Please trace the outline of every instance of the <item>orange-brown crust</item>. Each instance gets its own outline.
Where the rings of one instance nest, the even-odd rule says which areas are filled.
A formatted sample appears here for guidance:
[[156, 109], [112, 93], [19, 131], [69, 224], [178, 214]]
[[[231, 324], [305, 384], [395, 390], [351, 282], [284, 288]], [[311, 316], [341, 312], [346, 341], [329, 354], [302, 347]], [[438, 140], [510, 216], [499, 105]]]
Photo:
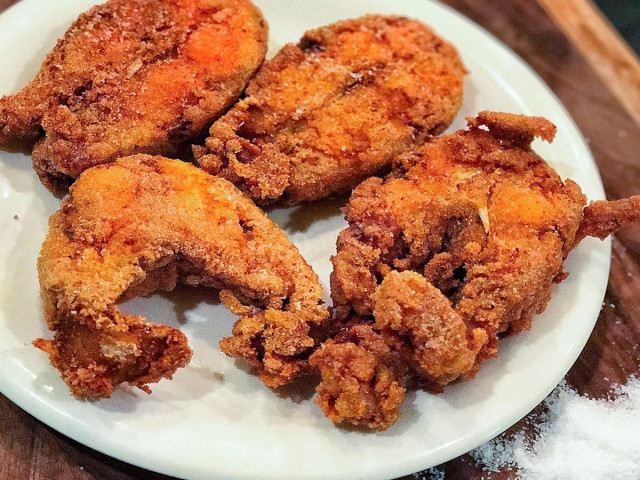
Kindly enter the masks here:
[[635, 221], [640, 210], [640, 196], [632, 196], [634, 197], [625, 198], [614, 201], [595, 201], [586, 206], [583, 212], [583, 218], [577, 233], [575, 243], [578, 243], [587, 236], [591, 236], [603, 239], [624, 224]]
[[204, 132], [219, 115], [235, 102], [265, 56], [267, 39], [267, 27], [259, 11], [247, 0], [111, 0], [80, 15], [47, 57], [36, 78], [19, 93], [0, 99], [0, 146], [21, 144], [28, 149], [33, 145], [33, 165], [43, 183], [51, 190], [66, 189], [76, 176], [91, 166], [110, 162], [122, 156], [143, 153], [173, 156]]
[[[471, 379], [484, 361], [496, 355], [501, 336], [529, 329], [534, 316], [545, 310], [554, 283], [566, 277], [561, 264], [571, 250], [584, 235], [605, 236], [623, 223], [640, 219], [640, 196], [616, 202], [597, 202], [585, 208], [585, 197], [571, 179], [563, 182], [554, 170], [529, 147], [535, 136], [551, 141], [556, 128], [546, 119], [483, 111], [474, 119], [469, 119], [469, 128], [440, 138], [396, 159], [391, 173], [385, 180], [369, 179], [356, 188], [344, 212], [350, 226], [339, 235], [331, 280], [335, 319], [345, 321], [359, 315], [407, 365], [407, 378], [396, 380], [401, 384], [410, 378], [436, 392], [455, 379]], [[336, 385], [340, 380], [323, 378], [318, 390], [321, 397], [318, 401], [330, 418], [335, 414], [328, 406], [343, 394], [339, 388], [327, 389], [325, 382]], [[341, 355], [329, 343], [313, 355], [340, 372]], [[351, 422], [377, 429], [389, 427], [374, 415], [369, 420], [356, 414]], [[347, 414], [340, 420], [350, 420]]]
[[487, 342], [487, 332], [481, 328], [470, 328], [463, 318], [453, 307], [449, 299], [436, 287], [422, 275], [409, 271], [391, 271], [383, 280], [373, 297], [375, 304], [373, 313], [376, 329], [390, 339], [401, 338], [409, 348], [403, 348], [409, 356], [409, 365], [418, 366], [422, 375], [435, 384], [446, 384], [458, 378], [461, 372], [467, 372], [474, 368], [478, 352]]
[[321, 372], [322, 382], [317, 389], [316, 403], [320, 406], [330, 420], [337, 423], [347, 421], [354, 425], [383, 430], [393, 424], [400, 416], [399, 406], [404, 399], [406, 366], [396, 352], [386, 344], [382, 336], [366, 323], [356, 324], [343, 329], [311, 356], [310, 363]]
[[212, 126], [204, 147], [194, 146], [194, 152], [203, 169], [231, 180], [260, 204], [277, 203], [291, 205], [349, 189], [364, 179], [389, 167], [394, 156], [442, 131], [451, 123], [461, 104], [465, 70], [454, 47], [437, 36], [423, 24], [403, 17], [370, 15], [306, 32], [298, 45], [286, 45], [272, 60], [266, 61], [247, 88], [247, 96]]
[[38, 340], [35, 345], [48, 353], [76, 397], [107, 397], [119, 383], [126, 382], [140, 387], [166, 377], [188, 362], [191, 355], [185, 336], [176, 329], [147, 322], [144, 318], [122, 314], [115, 303], [120, 300], [149, 293], [155, 289], [172, 290], [177, 282], [221, 288], [220, 299], [241, 317], [233, 327], [233, 336], [222, 341], [221, 348], [228, 355], [246, 360], [257, 368], [266, 384], [276, 387], [308, 371], [308, 357], [320, 342], [327, 311], [321, 305], [322, 289], [315, 274], [283, 232], [229, 182], [209, 175], [190, 164], [160, 157], [139, 155], [121, 159], [111, 164], [92, 168], [80, 176], [60, 210], [51, 217], [50, 228], [38, 261], [38, 267], [45, 317], [54, 334], [53, 341]]

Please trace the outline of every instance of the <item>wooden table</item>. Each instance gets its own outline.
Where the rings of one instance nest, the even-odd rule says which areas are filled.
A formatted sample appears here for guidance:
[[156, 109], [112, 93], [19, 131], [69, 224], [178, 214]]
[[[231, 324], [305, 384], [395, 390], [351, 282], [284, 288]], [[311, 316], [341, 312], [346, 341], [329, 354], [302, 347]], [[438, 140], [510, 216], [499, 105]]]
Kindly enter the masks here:
[[[537, 71], [566, 106], [588, 141], [601, 171], [607, 195], [612, 199], [640, 193], [640, 125], [633, 120], [640, 108], [632, 95], [626, 100], [621, 82], [640, 82], [640, 78], [616, 56], [615, 39], [599, 43], [597, 21], [594, 35], [593, 24], [573, 17], [571, 26], [565, 21], [562, 12], [556, 12], [550, 0], [541, 1], [550, 14], [537, 3], [526, 0], [487, 0], [480, 2], [473, 0], [444, 0], [451, 6], [487, 29], [509, 46]], [[581, 393], [603, 398], [613, 383], [623, 383], [631, 375], [640, 371], [640, 351], [635, 348], [640, 342], [640, 224], [624, 228], [614, 237], [611, 275], [603, 309], [588, 344], [565, 379]], [[0, 479], [119, 480], [170, 478], [123, 463], [89, 449], [61, 435], [35, 419], [0, 395]], [[513, 473], [505, 472], [488, 474], [477, 467], [467, 454], [438, 467], [446, 472], [446, 479], [504, 479], [513, 477]], [[577, 49], [568, 39], [565, 33], [600, 47], [600, 53], [582, 42]], [[16, 1], [0, 0], [0, 11]], [[512, 430], [524, 428], [521, 421]], [[587, 59], [597, 66], [598, 74]]]

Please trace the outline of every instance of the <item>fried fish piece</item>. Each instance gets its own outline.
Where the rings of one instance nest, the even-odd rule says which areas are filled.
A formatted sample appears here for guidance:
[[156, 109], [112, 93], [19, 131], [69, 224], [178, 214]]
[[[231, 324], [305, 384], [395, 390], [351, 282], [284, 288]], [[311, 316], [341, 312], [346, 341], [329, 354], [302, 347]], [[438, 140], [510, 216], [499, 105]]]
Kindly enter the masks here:
[[145, 385], [171, 375], [190, 360], [191, 353], [184, 335], [176, 329], [147, 322], [144, 318], [120, 313], [117, 301], [159, 290], [172, 290], [178, 282], [221, 289], [220, 298], [240, 318], [233, 327], [233, 336], [221, 341], [221, 350], [230, 356], [244, 359], [257, 368], [263, 381], [270, 386], [280, 386], [308, 370], [308, 355], [317, 347], [328, 312], [322, 305], [322, 288], [316, 275], [284, 233], [259, 209], [233, 185], [182, 161], [144, 155], [137, 155], [88, 170], [79, 177], [59, 211], [51, 217], [49, 230], [37, 263], [45, 316], [50, 329], [54, 331], [54, 340], [38, 339], [34, 345], [48, 353], [76, 397], [100, 398], [109, 396], [117, 385], [124, 382], [146, 389]]
[[[436, 392], [452, 381], [473, 378], [483, 361], [496, 356], [501, 337], [529, 329], [534, 316], [544, 311], [551, 297], [552, 285], [567, 277], [562, 264], [569, 253], [587, 234], [603, 238], [624, 223], [640, 219], [640, 196], [611, 202], [597, 201], [585, 207], [586, 199], [576, 182], [564, 180], [530, 147], [535, 136], [551, 142], [557, 128], [544, 118], [481, 111], [476, 119], [468, 119], [468, 129], [440, 138], [396, 159], [391, 173], [386, 179], [370, 178], [355, 189], [345, 213], [350, 226], [339, 234], [331, 281], [335, 320], [346, 322], [340, 333], [312, 356], [311, 361], [322, 373], [318, 402], [330, 419], [381, 429], [389, 427], [398, 416], [402, 396], [397, 394], [397, 387], [418, 384]], [[345, 349], [351, 349], [350, 366], [370, 358], [372, 376], [355, 375], [342, 364]], [[406, 364], [406, 372], [388, 366], [397, 363], [397, 356]], [[381, 384], [377, 371], [394, 374]], [[376, 355], [382, 341], [389, 350], [384, 356]], [[365, 394], [382, 384], [374, 400]], [[354, 317], [358, 319], [358, 332], [353, 332]], [[336, 372], [343, 372], [344, 378], [336, 380]], [[395, 398], [395, 405], [388, 404], [387, 398]], [[374, 353], [368, 345], [377, 345]]]
[[65, 190], [81, 172], [93, 166], [110, 162], [120, 157], [140, 153], [174, 156], [203, 134], [215, 119], [237, 100], [249, 79], [261, 63], [266, 52], [267, 26], [258, 9], [248, 0], [110, 0], [80, 15], [48, 55], [35, 79], [18, 93], [0, 98], [0, 148], [17, 147], [32, 149], [33, 165], [43, 184], [51, 190]]
[[437, 36], [420, 22], [397, 16], [369, 15], [306, 32], [297, 45], [288, 44], [271, 60], [266, 61], [247, 88], [247, 96], [213, 124], [204, 146], [194, 146], [194, 154], [204, 170], [229, 179], [259, 204], [277, 203], [292, 205], [350, 189], [364, 179], [389, 167], [394, 156], [442, 132], [451, 123], [461, 104], [465, 69], [454, 47]]

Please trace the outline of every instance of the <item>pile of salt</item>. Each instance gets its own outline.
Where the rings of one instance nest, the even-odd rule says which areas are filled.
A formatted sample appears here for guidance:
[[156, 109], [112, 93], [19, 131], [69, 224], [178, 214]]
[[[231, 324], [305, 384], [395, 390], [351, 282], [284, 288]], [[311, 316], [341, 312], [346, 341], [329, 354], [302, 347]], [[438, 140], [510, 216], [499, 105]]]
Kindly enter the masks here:
[[[558, 386], [544, 402], [544, 413], [527, 417], [527, 423], [532, 426], [534, 434], [528, 436], [521, 432], [514, 435], [501, 435], [469, 453], [486, 473], [512, 469], [518, 480], [640, 480], [640, 379], [632, 377], [625, 386], [614, 388], [611, 400], [596, 400], [580, 395], [564, 383]], [[425, 479], [445, 479], [444, 471], [431, 469], [419, 475]]]

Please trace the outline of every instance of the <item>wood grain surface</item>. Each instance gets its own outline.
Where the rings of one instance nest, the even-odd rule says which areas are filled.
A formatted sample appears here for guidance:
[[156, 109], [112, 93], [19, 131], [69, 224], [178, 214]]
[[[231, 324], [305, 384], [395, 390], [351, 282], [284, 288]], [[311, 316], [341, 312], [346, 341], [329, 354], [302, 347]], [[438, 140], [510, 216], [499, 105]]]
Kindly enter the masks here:
[[18, 2], [16, 1], [18, 0], [0, 0], [0, 12], [4, 11], [5, 10], [12, 5]]
[[591, 0], [538, 0], [546, 11], [561, 28], [595, 71], [610, 88], [612, 92], [637, 123], [640, 123], [640, 61], [635, 53], [618, 32]]
[[[566, 106], [588, 141], [601, 171], [607, 195], [611, 199], [640, 193], [640, 128], [624, 106], [625, 98], [611, 89], [602, 79], [612, 78], [596, 72], [555, 22], [538, 3], [527, 0], [513, 0], [506, 2], [498, 0], [444, 0], [451, 6], [487, 29], [510, 47], [537, 71]], [[637, 347], [640, 343], [640, 225], [623, 228], [613, 239], [613, 254], [610, 280], [603, 308], [594, 331], [585, 349], [565, 379], [581, 393], [596, 397], [604, 397], [613, 383], [624, 383], [629, 375], [640, 372], [640, 353]], [[0, 479], [119, 480], [150, 479], [158, 480], [170, 478], [120, 462], [91, 450], [65, 437], [39, 422], [0, 395]], [[446, 473], [447, 480], [512, 479], [515, 472], [484, 473], [467, 454], [438, 467]], [[0, 0], [0, 11], [12, 4], [15, 0]], [[510, 429], [515, 432], [525, 427], [522, 421]], [[425, 472], [402, 480], [429, 477]]]

